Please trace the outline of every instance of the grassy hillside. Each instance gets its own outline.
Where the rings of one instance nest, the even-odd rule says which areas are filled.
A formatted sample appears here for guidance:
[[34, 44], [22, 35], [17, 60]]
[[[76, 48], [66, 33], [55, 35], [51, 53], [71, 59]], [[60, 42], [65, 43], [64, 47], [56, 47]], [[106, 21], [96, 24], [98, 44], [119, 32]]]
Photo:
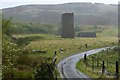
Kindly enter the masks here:
[[[13, 22], [11, 28], [9, 30], [13, 35], [16, 34], [39, 34], [37, 33], [42, 34], [51, 34], [60, 35], [61, 33], [61, 25], [57, 24], [53, 23], [55, 24], [49, 24], [43, 23], [45, 24], [38, 22], [23, 22], [19, 21], [21, 22]], [[98, 37], [116, 37], [118, 33], [118, 28], [119, 27], [115, 26], [110, 25], [112, 26], [98, 25], [79, 25], [81, 24], [77, 25], [74, 26], [75, 30], [75, 35], [77, 36], [79, 32], [96, 32]]]
[[99, 37], [117, 37], [118, 35], [118, 27], [116, 26], [106, 26], [100, 25], [96, 26], [90, 25], [80, 25], [82, 26], [77, 26], [75, 27], [76, 31], [75, 29], [76, 33], [76, 35], [80, 32], [96, 32], [98, 38]]
[[[44, 33], [37, 33], [31, 32], [28, 34], [26, 31], [34, 30], [32, 29], [36, 26], [37, 27], [35, 31], [40, 27], [40, 31], [41, 29], [41, 23], [38, 27], [36, 23], [24, 24], [23, 23], [17, 24], [13, 23], [11, 19], [9, 20], [3, 19], [3, 36], [2, 34], [3, 41], [2, 46], [3, 44], [2, 51], [3, 51], [2, 58], [3, 63], [2, 67], [3, 73], [3, 77], [4, 79], [13, 78], [36, 78], [34, 79], [41, 78], [54, 78], [59, 75], [56, 67], [57, 63], [66, 57], [70, 56], [71, 55], [79, 53], [77, 52], [82, 52], [84, 51], [102, 47], [111, 46], [117, 45], [117, 37], [114, 35], [117, 35], [117, 28], [113, 26], [110, 27], [106, 26], [107, 27], [99, 26], [98, 27], [89, 25], [83, 26], [81, 31], [86, 31], [91, 30], [89, 31], [95, 30], [97, 33], [97, 38], [83, 38], [75, 37], [75, 39], [67, 38], [62, 38], [58, 35], [51, 33], [49, 32], [54, 32], [50, 29], [54, 26], [44, 24], [44, 29], [47, 25], [48, 28], [44, 30], [46, 30], [49, 29], [50, 31], [47, 32], [43, 34]], [[22, 33], [18, 33], [17, 30], [21, 30]], [[112, 28], [114, 30], [112, 34], [111, 32]], [[76, 33], [80, 31], [76, 29]], [[55, 55], [57, 58], [56, 62], [55, 60]], [[88, 46], [88, 47], [85, 46], [86, 42]], [[78, 26], [79, 29], [82, 27]], [[53, 30], [56, 32], [57, 32], [57, 30]], [[42, 27], [43, 29], [43, 24]]]
[[[35, 56], [33, 57], [41, 56], [48, 57], [52, 57], [55, 51], [59, 52], [58, 53], [58, 61], [62, 59], [67, 56], [75, 53], [80, 52], [91, 49], [102, 47], [113, 45], [115, 45], [117, 41], [117, 37], [116, 39], [115, 37], [111, 39], [111, 37], [103, 37], [99, 38], [99, 37], [94, 39], [92, 38], [82, 38], [68, 39], [60, 38], [60, 36], [49, 35], [45, 34], [32, 34], [28, 35], [16, 35], [18, 39], [19, 38], [24, 38], [29, 36], [30, 37], [36, 38], [33, 36], [38, 36], [43, 38], [41, 40], [41, 38], [36, 41], [31, 41], [25, 48], [24, 46], [24, 50], [30, 51], [35, 50], [42, 50], [48, 52], [45, 54], [38, 53], [36, 54], [30, 54], [28, 55], [32, 57]], [[60, 48], [62, 48], [64, 50], [66, 51], [64, 53], [60, 53]], [[90, 46], [87, 48], [85, 48], [85, 43], [86, 43]], [[63, 56], [64, 54], [64, 57]]]
[[[82, 38], [68, 39], [60, 38], [60, 36], [51, 35], [47, 34], [25, 34], [21, 35], [14, 35], [14, 40], [15, 38], [16, 42], [22, 39], [22, 42], [19, 43], [22, 44], [25, 46], [20, 45], [22, 46], [20, 47], [18, 43], [6, 41], [7, 39], [7, 37], [3, 39], [5, 39], [3, 44], [4, 48], [3, 49], [4, 53], [3, 64], [3, 68], [4, 72], [3, 74], [5, 78], [11, 77], [12, 74], [14, 77], [15, 78], [20, 78], [18, 77], [25, 78], [32, 78], [30, 77], [36, 78], [35, 76], [39, 75], [37, 74], [44, 74], [47, 72], [43, 73], [43, 71], [42, 70], [46, 70], [45, 71], [48, 69], [47, 73], [49, 74], [49, 69], [47, 68], [46, 64], [48, 64], [51, 66], [52, 66], [51, 64], [53, 56], [55, 53], [56, 50], [57, 52], [57, 60], [56, 64], [64, 58], [71, 55], [75, 54], [79, 52], [81, 52], [92, 49], [97, 48], [103, 47], [116, 45], [117, 39], [115, 37], [111, 39], [110, 37], [105, 38], [94, 38], [96, 39], [90, 38]], [[37, 73], [36, 70], [41, 68], [41, 67], [44, 68]], [[85, 43], [89, 44], [88, 45], [88, 48], [85, 47]], [[34, 51], [40, 51], [38, 52], [32, 52]], [[58, 75], [57, 74], [56, 71], [54, 74]], [[26, 44], [26, 41], [28, 41], [28, 43]], [[12, 54], [8, 56], [7, 56], [8, 54]], [[10, 67], [5, 67], [5, 66], [9, 66]], [[34, 72], [36, 72], [36, 73], [34, 75]], [[59, 50], [62, 49], [62, 51]], [[56, 69], [55, 67], [54, 69]], [[47, 75], [46, 77], [48, 77]]]
[[14, 19], [14, 21], [21, 21], [34, 22], [38, 22], [50, 24], [52, 23], [52, 24], [54, 23], [59, 24], [61, 21], [61, 14], [63, 13], [70, 12], [74, 12], [75, 16], [75, 24], [90, 25], [117, 25], [117, 5], [112, 5], [100, 4], [84, 3], [65, 3], [67, 4], [50, 5], [24, 5], [16, 7], [4, 9], [2, 9], [2, 14], [3, 12], [4, 17], [13, 17]]

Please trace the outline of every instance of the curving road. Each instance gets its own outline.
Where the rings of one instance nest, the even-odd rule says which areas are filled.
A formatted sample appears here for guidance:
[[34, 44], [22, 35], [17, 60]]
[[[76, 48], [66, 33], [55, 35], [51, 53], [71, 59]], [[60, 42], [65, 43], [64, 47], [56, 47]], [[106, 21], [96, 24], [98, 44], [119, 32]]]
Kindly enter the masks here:
[[97, 53], [103, 50], [107, 50], [106, 49], [111, 47], [104, 47], [106, 48], [101, 48], [87, 51], [85, 52], [79, 53], [75, 55], [73, 55], [64, 59], [60, 62], [59, 61], [58, 67], [57, 65], [60, 75], [61, 78], [81, 78], [86, 79], [84, 78], [89, 78], [89, 77], [78, 70], [76, 68], [76, 64], [80, 59], [84, 57], [84, 54], [87, 54], [88, 57], [89, 55]]

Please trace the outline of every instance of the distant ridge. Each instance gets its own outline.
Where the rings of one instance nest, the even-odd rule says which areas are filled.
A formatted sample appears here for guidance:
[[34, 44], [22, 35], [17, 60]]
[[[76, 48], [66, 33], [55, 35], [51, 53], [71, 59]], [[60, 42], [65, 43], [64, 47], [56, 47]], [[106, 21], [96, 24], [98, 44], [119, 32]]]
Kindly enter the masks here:
[[2, 9], [3, 16], [7, 18], [9, 17], [13, 17], [15, 21], [21, 21], [36, 22], [45, 23], [56, 24], [60, 24], [61, 20], [60, 22], [61, 14], [63, 13], [70, 12], [74, 12], [75, 16], [75, 24], [80, 24], [97, 25], [117, 25], [117, 4], [111, 4], [107, 5], [109, 4], [97, 3], [91, 3], [87, 2], [89, 3], [68, 3], [62, 4], [46, 5], [40, 5], [36, 4], [38, 5], [33, 4], [27, 5], [23, 5], [15, 7], [10, 8]]

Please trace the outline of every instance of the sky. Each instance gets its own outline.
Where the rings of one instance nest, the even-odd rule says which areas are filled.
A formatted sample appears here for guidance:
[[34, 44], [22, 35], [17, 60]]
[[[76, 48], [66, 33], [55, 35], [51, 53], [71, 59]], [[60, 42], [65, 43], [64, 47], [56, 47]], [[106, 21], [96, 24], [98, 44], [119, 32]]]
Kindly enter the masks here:
[[118, 4], [118, 3], [120, 0], [1, 0], [0, 3], [0, 9], [11, 7], [13, 7], [21, 5], [35, 4], [60, 4], [64, 3], [77, 2], [85, 2], [98, 3], [111, 4]]

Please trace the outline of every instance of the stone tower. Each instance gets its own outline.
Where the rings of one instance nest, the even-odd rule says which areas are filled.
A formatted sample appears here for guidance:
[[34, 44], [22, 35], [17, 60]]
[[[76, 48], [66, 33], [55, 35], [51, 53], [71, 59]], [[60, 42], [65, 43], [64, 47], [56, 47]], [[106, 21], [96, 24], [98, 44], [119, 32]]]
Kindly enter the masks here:
[[62, 13], [61, 20], [61, 24], [62, 27], [61, 30], [62, 28], [61, 32], [62, 30], [61, 37], [64, 38], [74, 38], [74, 14], [72, 13], [64, 13], [63, 15]]

